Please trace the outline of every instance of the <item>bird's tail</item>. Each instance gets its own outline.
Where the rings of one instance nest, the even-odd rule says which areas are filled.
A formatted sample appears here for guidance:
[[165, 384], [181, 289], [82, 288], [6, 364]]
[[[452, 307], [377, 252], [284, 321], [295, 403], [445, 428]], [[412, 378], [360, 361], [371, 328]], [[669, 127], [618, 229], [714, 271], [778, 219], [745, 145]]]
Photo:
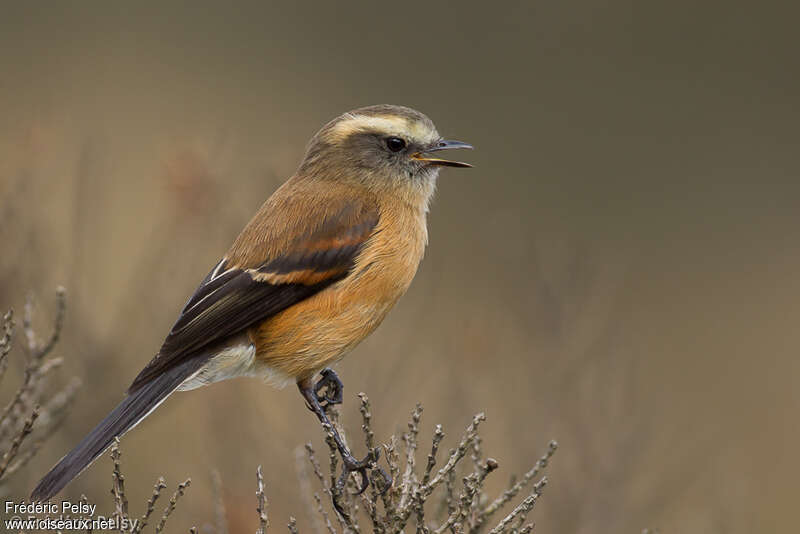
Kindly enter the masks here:
[[209, 357], [200, 356], [188, 360], [167, 370], [132, 392], [109, 414], [71, 451], [66, 455], [43, 477], [31, 494], [31, 501], [44, 501], [50, 499], [87, 467], [110, 446], [116, 437], [120, 437], [146, 417], [162, 402], [187, 378], [203, 366]]

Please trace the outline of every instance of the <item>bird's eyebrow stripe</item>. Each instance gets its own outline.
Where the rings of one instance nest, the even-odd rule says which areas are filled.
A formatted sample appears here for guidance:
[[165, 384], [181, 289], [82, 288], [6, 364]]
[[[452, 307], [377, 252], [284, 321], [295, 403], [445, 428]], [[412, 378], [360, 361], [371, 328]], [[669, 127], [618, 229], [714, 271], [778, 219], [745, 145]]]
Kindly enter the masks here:
[[436, 132], [429, 129], [421, 122], [410, 120], [402, 116], [390, 115], [368, 115], [348, 114], [340, 121], [334, 125], [329, 135], [332, 141], [340, 142], [353, 134], [368, 131], [374, 131], [384, 133], [388, 135], [402, 135], [409, 134], [416, 140], [426, 140], [439, 136]]

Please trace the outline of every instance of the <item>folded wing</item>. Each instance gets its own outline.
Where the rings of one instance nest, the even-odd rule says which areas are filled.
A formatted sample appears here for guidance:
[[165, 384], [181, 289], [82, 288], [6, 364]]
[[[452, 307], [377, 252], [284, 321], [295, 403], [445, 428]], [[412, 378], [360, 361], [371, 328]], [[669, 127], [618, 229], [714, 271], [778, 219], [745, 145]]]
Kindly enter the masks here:
[[[302, 228], [302, 220], [297, 221], [294, 228], [285, 228], [289, 232], [294, 232], [296, 237], [276, 253], [270, 250], [269, 243], [250, 247], [251, 255], [243, 257], [233, 249], [232, 259], [222, 259], [203, 281], [189, 300], [165, 340], [158, 354], [139, 374], [128, 389], [131, 394], [158, 375], [199, 353], [208, 346], [240, 332], [323, 290], [346, 276], [354, 265], [359, 253], [375, 229], [378, 222], [378, 211], [372, 206], [364, 203], [354, 204], [345, 202], [312, 223], [306, 222], [306, 229]], [[253, 223], [243, 233], [246, 239]]]

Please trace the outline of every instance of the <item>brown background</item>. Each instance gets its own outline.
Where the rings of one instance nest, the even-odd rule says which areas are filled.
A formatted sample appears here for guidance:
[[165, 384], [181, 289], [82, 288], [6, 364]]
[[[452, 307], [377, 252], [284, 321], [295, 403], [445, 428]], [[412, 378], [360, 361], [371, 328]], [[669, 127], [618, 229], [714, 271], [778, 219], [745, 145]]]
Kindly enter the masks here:
[[[131, 379], [156, 349], [186, 298], [267, 195], [294, 171], [306, 141], [325, 121], [348, 109], [381, 102], [410, 105], [430, 115], [444, 135], [473, 143], [478, 149], [465, 156], [476, 169], [444, 171], [430, 219], [431, 245], [412, 288], [383, 326], [338, 367], [346, 383], [345, 423], [357, 429], [356, 391], [370, 392], [381, 437], [401, 430], [414, 401], [423, 401], [425, 438], [439, 421], [453, 440], [477, 410], [487, 410], [485, 447], [504, 469], [491, 486], [499, 492], [508, 474], [528, 468], [553, 437], [560, 441], [545, 497], [534, 514], [539, 532], [636, 532], [648, 526], [667, 532], [785, 532], [794, 529], [800, 473], [797, 388], [799, 328], [798, 95], [796, 12], [767, 2], [617, 2], [443, 3], [380, 2], [361, 5], [240, 3], [226, 7], [189, 2], [157, 7], [125, 5], [3, 2], [0, 30], [0, 305], [21, 308], [26, 292], [35, 292], [42, 331], [46, 331], [56, 284], [69, 289], [69, 313], [59, 354], [69, 357], [61, 379], [77, 374], [85, 382], [68, 423], [4, 492], [17, 499], [119, 399]], [[293, 388], [276, 390], [244, 379], [174, 397], [123, 441], [131, 502], [138, 507], [162, 472], [172, 484], [191, 473], [195, 482], [173, 528], [212, 521], [209, 469], [220, 469], [231, 523], [255, 529], [254, 469], [264, 463], [276, 531], [291, 512], [307, 525], [294, 473], [294, 447], [322, 434]], [[110, 461], [102, 459], [63, 493], [106, 503]], [[7, 398], [20, 366], [11, 369], [3, 390]]]

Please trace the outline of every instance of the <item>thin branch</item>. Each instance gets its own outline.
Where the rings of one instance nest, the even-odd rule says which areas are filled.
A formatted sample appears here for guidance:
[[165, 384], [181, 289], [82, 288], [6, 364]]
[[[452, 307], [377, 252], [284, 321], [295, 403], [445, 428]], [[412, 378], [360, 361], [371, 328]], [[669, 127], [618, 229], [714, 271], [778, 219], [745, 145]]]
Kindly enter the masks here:
[[176, 492], [172, 496], [167, 507], [165, 509], [160, 521], [157, 525], [155, 530], [156, 534], [162, 532], [169, 517], [174, 510], [179, 499], [184, 495], [185, 491], [191, 484], [191, 480], [190, 478], [178, 485]]
[[419, 424], [423, 409], [421, 404], [417, 403], [414, 410], [412, 411], [411, 418], [408, 424], [408, 431], [403, 437], [406, 447], [406, 469], [403, 477], [402, 486], [403, 490], [401, 495], [399, 507], [402, 509], [408, 507], [408, 501], [417, 484], [416, 476], [414, 471], [415, 467], [416, 450], [418, 443]]
[[330, 533], [331, 534], [338, 534], [336, 530], [331, 522], [328, 514], [323, 507], [319, 493], [314, 493], [313, 496], [317, 506], [317, 512], [323, 517], [324, 523]]
[[11, 350], [15, 324], [13, 318], [13, 310], [8, 310], [3, 317], [3, 332], [0, 338], [0, 381], [1, 381], [8, 367], [8, 355]]
[[[295, 448], [295, 464], [298, 482], [300, 487], [300, 493], [306, 505], [308, 511], [308, 515], [311, 520], [316, 534], [322, 534], [324, 527], [319, 516], [317, 515], [312, 497], [313, 492], [311, 483], [307, 471], [303, 453], [301, 447]], [[309, 442], [305, 447], [307, 453], [313, 454], [313, 445]], [[317, 462], [314, 459], [312, 466]], [[321, 471], [318, 477], [322, 478]], [[324, 487], [324, 478], [322, 483]]]
[[3, 454], [2, 461], [0, 461], [0, 479], [2, 479], [8, 468], [11, 462], [16, 456], [22, 443], [29, 434], [31, 433], [33, 425], [39, 414], [39, 407], [35, 406], [30, 416], [26, 421], [23, 427], [13, 440], [10, 449]]
[[434, 431], [431, 451], [428, 456], [428, 459], [422, 482], [423, 485], [427, 485], [430, 480], [430, 476], [433, 468], [435, 467], [438, 450], [441, 442], [445, 435], [441, 424], [437, 424]]
[[148, 523], [148, 521], [154, 510], [157, 501], [163, 489], [166, 489], [167, 486], [163, 477], [159, 477], [159, 478], [154, 486], [152, 494], [147, 502], [146, 511], [134, 527], [133, 532], [135, 534], [140, 533]]
[[446, 463], [427, 484], [418, 486], [414, 493], [412, 501], [406, 506], [400, 509], [395, 520], [395, 527], [398, 531], [403, 529], [411, 513], [426, 500], [436, 487], [444, 481], [450, 472], [454, 470], [459, 461], [463, 458], [467, 450], [477, 435], [477, 431], [481, 422], [485, 420], [485, 413], [479, 413], [474, 416], [472, 422], [467, 428], [464, 435]]
[[425, 496], [429, 495], [442, 482], [449, 471], [453, 470], [460, 459], [464, 457], [467, 449], [477, 435], [478, 425], [485, 420], [485, 413], [479, 413], [474, 416], [472, 422], [468, 427], [458, 446], [453, 452], [447, 462], [428, 483], [421, 487], [422, 493]]
[[261, 465], [259, 465], [257, 469], [257, 490], [256, 494], [257, 498], [257, 511], [259, 518], [259, 526], [255, 534], [265, 534], [269, 523], [266, 510], [267, 506], [267, 499], [264, 490], [264, 484]]
[[124, 482], [125, 478], [121, 471], [120, 463], [121, 453], [119, 447], [119, 438], [116, 436], [112, 445], [110, 455], [114, 466], [112, 474], [113, 483], [111, 492], [114, 498], [115, 508], [115, 516], [120, 520], [129, 518], [128, 511], [128, 501], [125, 492]]
[[362, 392], [358, 394], [361, 403], [360, 407], [360, 411], [362, 415], [362, 430], [365, 436], [365, 443], [368, 450], [371, 450], [375, 447], [374, 442], [374, 433], [371, 426], [371, 418], [372, 416], [370, 408], [371, 408], [369, 399], [365, 393]]
[[59, 340], [64, 323], [66, 308], [66, 289], [62, 286], [58, 286], [56, 289], [56, 312], [54, 320], [53, 330], [49, 339], [43, 346], [39, 348], [38, 358], [43, 358], [51, 351]]
[[558, 443], [555, 441], [550, 441], [547, 451], [525, 475], [517, 482], [499, 496], [480, 513], [477, 523], [477, 525], [481, 525], [490, 517], [512, 499], [533, 479], [546, 467], [558, 448]]
[[510, 513], [503, 519], [499, 522], [497, 526], [492, 529], [488, 534], [501, 534], [511, 522], [518, 516], [524, 521], [525, 516], [532, 510], [536, 502], [541, 494], [543, 489], [547, 483], [546, 477], [535, 484], [532, 493], [525, 499]]

